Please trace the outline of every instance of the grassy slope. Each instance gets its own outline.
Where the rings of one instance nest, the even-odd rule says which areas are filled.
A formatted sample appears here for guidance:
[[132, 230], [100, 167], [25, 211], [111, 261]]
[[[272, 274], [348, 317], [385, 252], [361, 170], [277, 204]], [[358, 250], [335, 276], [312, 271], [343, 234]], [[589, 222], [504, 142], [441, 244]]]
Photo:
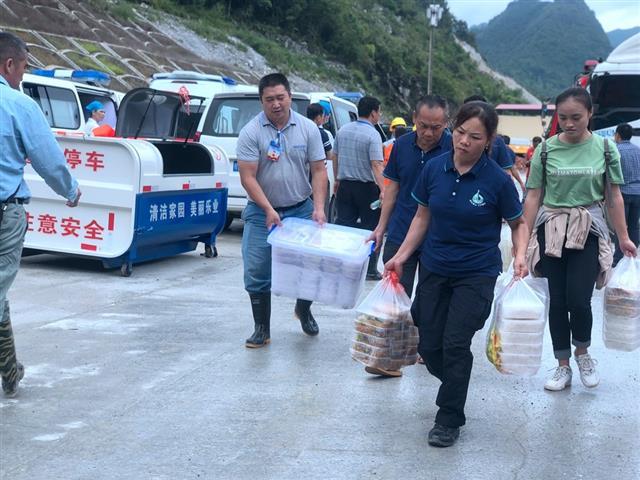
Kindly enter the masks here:
[[[428, 32], [424, 15], [418, 0], [368, 2], [363, 0], [342, 3], [346, 13], [341, 24], [332, 24], [325, 29], [319, 28], [314, 36], [290, 28], [284, 35], [271, 19], [256, 21], [248, 15], [243, 17], [226, 9], [224, 4], [218, 4], [211, 9], [179, 7], [173, 0], [150, 0], [153, 10], [146, 10], [152, 17], [154, 10], [176, 15], [187, 26], [206, 38], [219, 41], [232, 42], [229, 37], [236, 37], [262, 54], [273, 67], [285, 73], [294, 72], [307, 80], [329, 82], [348, 90], [360, 90], [381, 98], [386, 115], [400, 114], [408, 117], [412, 105], [420, 95], [426, 93]], [[433, 92], [444, 96], [454, 104], [458, 104], [468, 95], [482, 93], [494, 103], [521, 102], [520, 95], [487, 75], [480, 73], [468, 56], [452, 39], [453, 19], [446, 14], [440, 26], [435, 30], [432, 70]], [[114, 5], [100, 3], [116, 15], [124, 17], [131, 15], [132, 3], [122, 1]], [[285, 42], [291, 44], [289, 38], [293, 38], [298, 46], [288, 49], [284, 47]], [[305, 12], [298, 15], [312, 16], [318, 12]]]

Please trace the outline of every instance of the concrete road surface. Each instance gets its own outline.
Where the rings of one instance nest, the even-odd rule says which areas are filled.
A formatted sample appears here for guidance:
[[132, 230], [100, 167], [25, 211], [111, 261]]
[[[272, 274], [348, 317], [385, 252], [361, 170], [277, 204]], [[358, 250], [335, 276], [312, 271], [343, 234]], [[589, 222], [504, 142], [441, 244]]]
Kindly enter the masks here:
[[250, 305], [243, 289], [239, 224], [219, 238], [220, 258], [206, 259], [197, 252], [134, 267], [133, 277], [121, 278], [118, 271], [103, 271], [96, 262], [45, 255], [25, 258], [10, 296], [19, 357], [26, 366], [26, 375], [16, 399], [0, 398], [0, 476], [3, 480], [194, 479], [531, 479], [637, 479], [640, 471], [640, 351], [625, 353], [605, 349], [601, 337], [601, 293], [595, 293], [594, 355], [603, 381], [597, 389], [585, 389], [575, 374], [573, 387], [557, 394], [543, 391], [542, 385], [554, 363], [547, 333], [542, 367], [535, 377], [519, 378], [499, 374], [483, 355], [486, 330], [477, 334], [474, 343], [475, 362], [467, 406], [468, 423], [455, 447], [436, 450], [426, 444], [426, 435], [433, 422], [438, 382], [421, 366], [407, 367], [403, 379], [379, 379], [366, 374], [349, 354], [354, 312], [318, 305], [313, 308], [321, 330], [318, 338], [305, 337], [293, 315], [293, 299], [273, 299], [272, 345], [260, 350], [245, 349], [244, 340], [252, 331]]

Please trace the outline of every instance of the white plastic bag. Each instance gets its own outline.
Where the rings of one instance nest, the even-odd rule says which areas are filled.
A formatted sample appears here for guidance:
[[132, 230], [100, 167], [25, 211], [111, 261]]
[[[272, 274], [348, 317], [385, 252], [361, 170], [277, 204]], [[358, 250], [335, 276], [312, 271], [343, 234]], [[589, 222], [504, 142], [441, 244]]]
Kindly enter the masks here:
[[515, 319], [539, 319], [544, 313], [545, 307], [544, 300], [535, 293], [526, 281], [515, 281], [506, 291], [503, 295], [502, 300], [502, 316], [506, 318]]
[[358, 315], [355, 324], [354, 338], [350, 349], [352, 358], [367, 366], [389, 370], [398, 370], [404, 366], [415, 364], [417, 357], [418, 331], [413, 322], [410, 311], [411, 307], [411, 301], [400, 284], [397, 275], [393, 273], [379, 281], [357, 308]]
[[512, 239], [512, 232], [510, 226], [506, 223], [504, 223], [501, 228], [499, 248], [502, 260], [503, 270], [505, 272], [513, 260], [512, 251], [513, 246]]
[[544, 329], [548, 315], [549, 301], [548, 282], [546, 278], [534, 278], [529, 276], [524, 279], [513, 279], [507, 283], [502, 283], [497, 290], [494, 301], [492, 319], [487, 337], [486, 354], [490, 362], [502, 373], [520, 375], [534, 375], [538, 370], [541, 363]]
[[625, 256], [614, 269], [612, 276], [605, 290], [604, 301], [603, 341], [607, 348], [625, 351], [632, 351], [640, 347], [640, 258], [627, 257]]

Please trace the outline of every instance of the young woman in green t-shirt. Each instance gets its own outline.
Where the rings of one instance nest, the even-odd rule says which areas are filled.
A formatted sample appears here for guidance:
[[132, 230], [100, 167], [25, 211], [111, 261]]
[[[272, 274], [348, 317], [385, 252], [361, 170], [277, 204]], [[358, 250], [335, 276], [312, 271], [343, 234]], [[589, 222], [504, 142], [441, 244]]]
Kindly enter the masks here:
[[[605, 218], [603, 203], [606, 199], [609, 219], [619, 237], [620, 246], [625, 255], [636, 256], [637, 251], [626, 230], [623, 201], [619, 186], [623, 181], [618, 152], [613, 142], [609, 142], [610, 164], [606, 168], [604, 140], [589, 130], [589, 122], [592, 115], [592, 103], [588, 92], [580, 88], [570, 88], [556, 98], [556, 109], [562, 133], [546, 140], [547, 155], [545, 173], [541, 159], [542, 147], [538, 145], [531, 162], [531, 172], [527, 182], [528, 193], [525, 203], [525, 220], [530, 230], [537, 226], [537, 238], [540, 248], [540, 261], [534, 268], [549, 280], [550, 300], [549, 324], [555, 356], [559, 366], [545, 384], [545, 390], [559, 391], [570, 385], [572, 373], [569, 363], [571, 355], [571, 342], [575, 347], [575, 357], [583, 384], [588, 387], [595, 387], [599, 382], [594, 361], [587, 352], [591, 342], [592, 319], [591, 300], [594, 286], [601, 271], [610, 268], [612, 259], [608, 227]], [[563, 243], [559, 257], [546, 254], [545, 235], [559, 236], [556, 232], [545, 232], [545, 223], [558, 214], [558, 209], [577, 209], [579, 206], [588, 211], [591, 220], [588, 232], [584, 232], [586, 239], [583, 249], [569, 248]], [[605, 169], [608, 175], [609, 188], [605, 177]]]

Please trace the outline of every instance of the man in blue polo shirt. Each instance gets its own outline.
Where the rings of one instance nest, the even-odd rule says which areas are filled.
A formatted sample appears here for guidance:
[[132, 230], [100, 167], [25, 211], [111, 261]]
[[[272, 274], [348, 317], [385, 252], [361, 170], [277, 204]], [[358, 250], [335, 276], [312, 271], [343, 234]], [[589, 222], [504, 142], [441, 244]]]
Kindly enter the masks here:
[[[397, 139], [383, 174], [390, 181], [385, 188], [385, 195], [379, 222], [371, 237], [379, 249], [386, 231], [387, 237], [383, 252], [383, 261], [386, 262], [394, 256], [404, 239], [417, 209], [417, 205], [411, 194], [425, 164], [431, 159], [452, 149], [451, 135], [447, 128], [448, 114], [448, 106], [445, 99], [437, 95], [428, 95], [419, 99], [414, 110], [413, 120], [416, 130]], [[417, 250], [405, 264], [400, 282], [408, 295], [412, 296], [420, 250]]]

